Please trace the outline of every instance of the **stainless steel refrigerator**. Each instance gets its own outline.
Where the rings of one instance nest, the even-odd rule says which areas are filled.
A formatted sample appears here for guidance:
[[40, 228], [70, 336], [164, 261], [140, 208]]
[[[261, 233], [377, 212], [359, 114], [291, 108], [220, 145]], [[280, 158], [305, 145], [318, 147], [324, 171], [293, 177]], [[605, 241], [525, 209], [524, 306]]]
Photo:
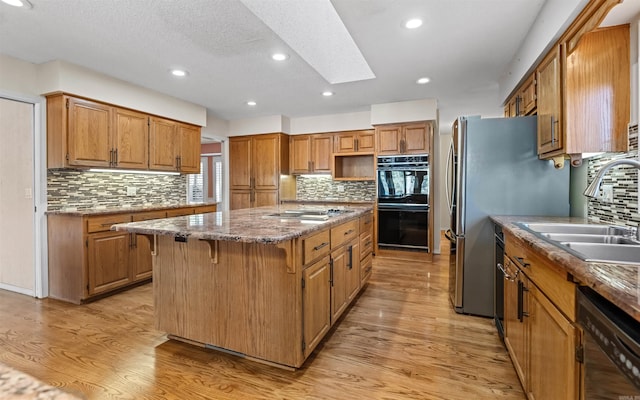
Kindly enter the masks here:
[[537, 116], [512, 118], [500, 118], [460, 117], [455, 123], [447, 164], [447, 197], [451, 220], [450, 229], [445, 233], [451, 244], [449, 286], [451, 302], [457, 312], [485, 316], [494, 316], [494, 287], [501, 283], [502, 276], [495, 276], [494, 255], [494, 230], [489, 215], [522, 215], [569, 216], [569, 164], [562, 169], [555, 169], [552, 162], [539, 160], [537, 154]]

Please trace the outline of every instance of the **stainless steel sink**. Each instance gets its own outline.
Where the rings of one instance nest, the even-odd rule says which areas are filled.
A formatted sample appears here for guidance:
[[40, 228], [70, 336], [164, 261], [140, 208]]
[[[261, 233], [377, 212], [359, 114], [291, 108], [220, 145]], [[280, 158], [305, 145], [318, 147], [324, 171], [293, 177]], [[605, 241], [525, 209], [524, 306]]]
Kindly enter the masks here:
[[561, 244], [568, 248], [579, 257], [589, 262], [604, 262], [623, 263], [640, 264], [640, 246], [635, 245], [613, 244], [587, 243], [567, 242]]
[[554, 241], [563, 242], [597, 243], [612, 244], [617, 244], [640, 245], [640, 243], [631, 237], [616, 235], [573, 234], [557, 233], [543, 233], [542, 235]]
[[549, 223], [522, 223], [522, 225], [535, 232], [542, 233], [553, 233], [576, 234], [608, 235], [632, 235], [633, 231], [629, 228], [609, 225], [589, 224]]
[[640, 243], [637, 239], [633, 229], [626, 227], [609, 225], [589, 224], [543, 223], [519, 223], [519, 225], [532, 232], [541, 238], [559, 247], [588, 262], [627, 263], [640, 264]]

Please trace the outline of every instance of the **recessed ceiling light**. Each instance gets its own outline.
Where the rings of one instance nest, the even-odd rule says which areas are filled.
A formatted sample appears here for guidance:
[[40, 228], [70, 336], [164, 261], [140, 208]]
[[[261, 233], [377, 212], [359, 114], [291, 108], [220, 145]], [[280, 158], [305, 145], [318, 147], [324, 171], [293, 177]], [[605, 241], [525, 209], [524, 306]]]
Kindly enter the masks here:
[[177, 77], [184, 77], [188, 74], [187, 71], [179, 69], [172, 69], [171, 72], [171, 74]]
[[417, 28], [421, 26], [423, 22], [421, 19], [415, 18], [416, 19], [412, 19], [408, 20], [405, 24], [405, 27], [409, 29], [413, 29]]
[[328, 97], [333, 95], [334, 93], [330, 91], [324, 91], [322, 94], [323, 96]]
[[255, 106], [258, 104], [254, 101], [248, 101], [247, 104], [249, 106]]
[[272, 59], [278, 61], [283, 61], [289, 58], [287, 54], [281, 53], [275, 53], [272, 55]]
[[430, 82], [430, 78], [426, 77], [421, 77], [423, 78], [419, 78], [416, 82], [418, 84], [425, 84]]
[[32, 6], [30, 2], [26, 0], [0, 0], [6, 4], [17, 7], [20, 7], [31, 8]]

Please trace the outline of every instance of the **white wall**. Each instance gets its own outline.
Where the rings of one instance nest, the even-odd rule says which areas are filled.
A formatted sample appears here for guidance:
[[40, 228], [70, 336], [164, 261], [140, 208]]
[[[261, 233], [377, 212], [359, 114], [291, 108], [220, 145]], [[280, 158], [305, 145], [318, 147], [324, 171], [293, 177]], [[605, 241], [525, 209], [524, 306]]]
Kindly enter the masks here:
[[61, 61], [52, 61], [39, 66], [39, 89], [41, 94], [61, 91], [153, 114], [201, 126], [205, 126], [207, 122], [205, 107], [188, 102], [113, 78], [79, 66]]
[[280, 115], [275, 115], [271, 116], [261, 117], [247, 119], [233, 120], [229, 121], [229, 128], [226, 136], [238, 136], [254, 134], [259, 134], [281, 132], [288, 133], [288, 130], [283, 130], [289, 126], [289, 122], [287, 117]]
[[290, 119], [290, 134], [302, 134], [324, 132], [329, 132], [355, 130], [372, 129], [371, 120], [371, 111], [365, 111], [363, 112], [347, 113], [326, 115], [295, 118]]
[[371, 105], [371, 125], [421, 121], [437, 120], [438, 106], [436, 99], [421, 99], [423, 100], [408, 101], [389, 103]]
[[8, 95], [13, 94], [19, 97], [25, 96], [34, 97], [40, 95], [38, 88], [38, 70], [37, 65], [14, 58], [0, 54], [0, 91]]

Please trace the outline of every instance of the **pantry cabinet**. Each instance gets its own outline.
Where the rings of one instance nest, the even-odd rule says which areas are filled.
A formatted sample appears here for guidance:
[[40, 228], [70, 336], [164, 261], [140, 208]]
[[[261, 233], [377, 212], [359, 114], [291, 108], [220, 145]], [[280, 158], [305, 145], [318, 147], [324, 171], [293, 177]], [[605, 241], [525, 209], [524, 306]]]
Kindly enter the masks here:
[[47, 168], [111, 168], [141, 170], [177, 171], [183, 173], [198, 173], [200, 164], [200, 127], [158, 117], [113, 105], [62, 93], [47, 95]]
[[430, 143], [432, 134], [431, 125], [425, 122], [417, 123], [393, 125], [384, 125], [376, 126], [375, 130], [377, 141], [377, 154], [382, 155], [425, 154], [430, 152]]
[[280, 174], [288, 174], [289, 160], [289, 142], [286, 134], [266, 134], [264, 135], [255, 135], [229, 138], [229, 147], [230, 189], [230, 209], [234, 209], [274, 205], [279, 204]]

